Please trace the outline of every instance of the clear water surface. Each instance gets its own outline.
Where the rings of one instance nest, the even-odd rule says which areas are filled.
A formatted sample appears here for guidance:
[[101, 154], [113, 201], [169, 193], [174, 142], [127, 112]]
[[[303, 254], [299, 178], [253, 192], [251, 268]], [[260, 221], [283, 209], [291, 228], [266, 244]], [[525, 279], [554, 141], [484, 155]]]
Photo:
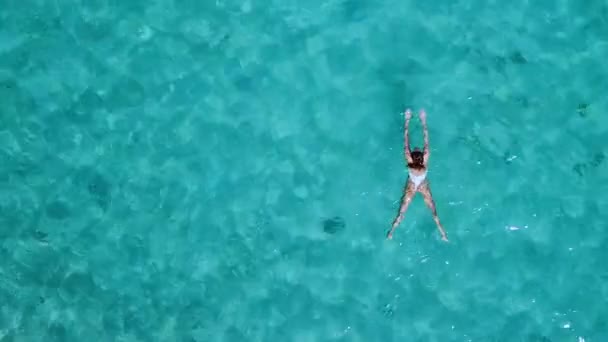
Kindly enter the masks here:
[[[608, 238], [606, 233], [608, 108], [608, 3], [599, 0], [523, 1], [272, 0], [266, 1], [114, 1], [4, 0], [0, 14], [0, 341], [429, 341], [608, 341]], [[427, 109], [432, 153], [430, 176], [435, 202], [452, 242], [442, 243], [421, 198], [416, 198], [392, 241], [384, 240], [406, 180], [402, 150], [402, 110], [407, 106]], [[413, 140], [421, 142], [420, 124], [413, 121]]]

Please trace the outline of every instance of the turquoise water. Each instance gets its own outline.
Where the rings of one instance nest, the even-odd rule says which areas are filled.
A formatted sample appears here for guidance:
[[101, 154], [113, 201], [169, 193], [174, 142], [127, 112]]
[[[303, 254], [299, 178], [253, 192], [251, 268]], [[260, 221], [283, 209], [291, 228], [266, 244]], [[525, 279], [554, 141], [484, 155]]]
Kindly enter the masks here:
[[[576, 341], [608, 341], [608, 280], [606, 220], [608, 105], [608, 6], [605, 1], [399, 1], [393, 0], [253, 1], [7, 1], [0, 13], [0, 341]], [[429, 175], [437, 208], [451, 242], [442, 243], [420, 195], [415, 200], [392, 241], [385, 240], [407, 177], [402, 154], [402, 110], [407, 106], [427, 109], [432, 153]], [[411, 139], [421, 144], [420, 123], [414, 119]]]

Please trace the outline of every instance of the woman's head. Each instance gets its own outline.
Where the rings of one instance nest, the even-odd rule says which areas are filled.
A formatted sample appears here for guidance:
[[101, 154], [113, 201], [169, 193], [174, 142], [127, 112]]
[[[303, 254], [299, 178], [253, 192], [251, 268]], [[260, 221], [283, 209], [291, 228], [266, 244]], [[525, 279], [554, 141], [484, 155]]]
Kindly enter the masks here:
[[424, 164], [424, 153], [417, 148], [411, 152], [412, 161], [413, 162], [408, 164], [408, 167], [414, 169], [424, 169], [425, 165]]

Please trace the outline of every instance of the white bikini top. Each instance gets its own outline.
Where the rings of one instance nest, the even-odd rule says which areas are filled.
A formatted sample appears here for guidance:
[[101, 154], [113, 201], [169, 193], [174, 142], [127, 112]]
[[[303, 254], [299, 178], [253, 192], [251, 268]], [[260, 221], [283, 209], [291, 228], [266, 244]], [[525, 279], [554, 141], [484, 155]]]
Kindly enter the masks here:
[[410, 170], [409, 175], [409, 177], [412, 182], [413, 182], [415, 190], [416, 189], [424, 182], [425, 178], [426, 180], [427, 171], [421, 174], [413, 174]]

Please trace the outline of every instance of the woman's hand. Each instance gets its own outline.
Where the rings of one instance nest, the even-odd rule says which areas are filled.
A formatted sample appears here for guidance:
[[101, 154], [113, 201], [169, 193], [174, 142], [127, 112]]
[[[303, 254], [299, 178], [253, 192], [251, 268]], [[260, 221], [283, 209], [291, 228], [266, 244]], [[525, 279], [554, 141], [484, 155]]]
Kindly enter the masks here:
[[425, 124], [426, 124], [426, 113], [424, 109], [421, 109], [419, 115], [419, 117], [422, 123]]

